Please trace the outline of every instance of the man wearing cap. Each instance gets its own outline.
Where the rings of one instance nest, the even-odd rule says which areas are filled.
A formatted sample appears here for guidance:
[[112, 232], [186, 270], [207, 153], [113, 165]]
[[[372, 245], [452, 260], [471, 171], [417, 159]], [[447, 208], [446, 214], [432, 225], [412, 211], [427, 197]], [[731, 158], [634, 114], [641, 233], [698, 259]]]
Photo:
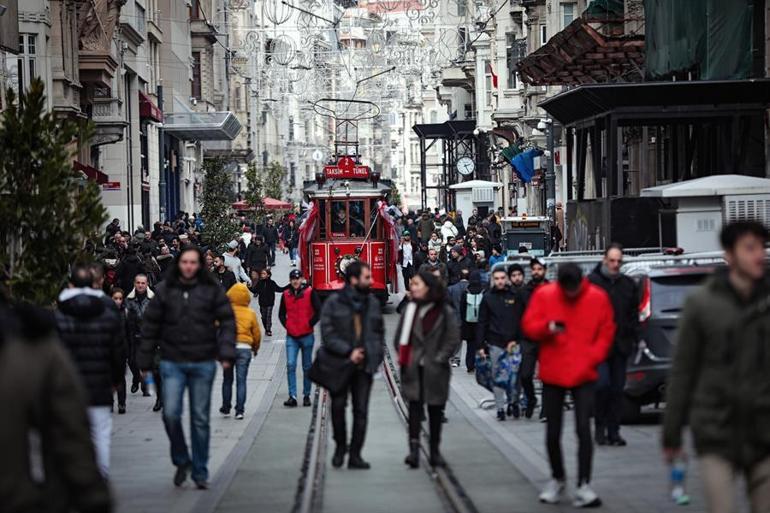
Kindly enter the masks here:
[[308, 285], [303, 283], [302, 272], [298, 269], [293, 269], [290, 273], [290, 283], [288, 288], [282, 293], [279, 311], [279, 320], [286, 330], [287, 370], [289, 397], [283, 406], [294, 407], [298, 406], [297, 397], [296, 371], [298, 354], [302, 350], [303, 384], [303, 406], [310, 406], [311, 382], [308, 375], [312, 362], [314, 339], [313, 327], [319, 320], [321, 309], [321, 303], [315, 291]]
[[452, 247], [450, 251], [450, 258], [447, 265], [448, 279], [448, 283], [450, 286], [455, 284], [460, 281], [462, 272], [464, 270], [470, 271], [472, 269], [473, 265], [472, 261], [464, 255], [463, 248], [459, 244]]
[[238, 248], [238, 243], [235, 239], [228, 243], [226, 252], [223, 256], [225, 265], [235, 276], [238, 281], [246, 283], [249, 287], [252, 285], [251, 280], [243, 268], [241, 261], [236, 255]]
[[411, 234], [409, 230], [403, 230], [402, 237], [399, 247], [398, 260], [401, 265], [405, 291], [409, 286], [409, 281], [415, 273], [415, 256], [417, 252], [417, 245], [411, 240]]

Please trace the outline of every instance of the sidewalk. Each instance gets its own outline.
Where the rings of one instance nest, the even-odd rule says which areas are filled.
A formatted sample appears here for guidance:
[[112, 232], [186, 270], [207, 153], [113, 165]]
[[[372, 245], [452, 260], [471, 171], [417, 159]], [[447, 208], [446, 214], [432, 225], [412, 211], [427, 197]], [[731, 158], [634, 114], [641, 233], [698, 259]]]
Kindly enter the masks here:
[[[169, 445], [159, 412], [152, 412], [155, 397], [142, 397], [141, 392], [134, 394], [129, 394], [127, 401], [127, 413], [123, 415], [114, 414], [111, 462], [111, 480], [117, 513], [156, 513], [160, 511], [177, 512], [191, 511], [200, 498], [214, 491], [200, 492], [194, 489], [189, 480], [184, 487], [175, 488], [172, 479], [175, 469], [170, 460]], [[258, 409], [268, 391], [275, 393], [275, 387], [270, 387], [272, 380], [281, 378], [284, 367], [283, 356], [284, 340], [275, 338], [264, 340], [257, 357], [251, 362], [248, 375], [248, 393], [244, 420], [235, 420], [233, 416], [225, 418], [218, 412], [221, 402], [222, 370], [218, 368], [212, 392], [211, 415], [210, 478], [213, 484], [225, 460], [233, 451], [256, 414], [267, 415]], [[185, 397], [183, 425], [189, 445], [189, 408]]]
[[[592, 485], [604, 502], [602, 510], [626, 513], [681, 512], [683, 508], [670, 501], [668, 494], [668, 468], [663, 464], [660, 446], [660, 425], [656, 422], [640, 425], [622, 426], [622, 435], [628, 442], [628, 447], [595, 447]], [[451, 402], [470, 423], [490, 441], [496, 445], [504, 456], [536, 487], [531, 497], [517, 498], [516, 503], [537, 504], [537, 491], [549, 480], [550, 472], [545, 446], [545, 425], [537, 419], [537, 411], [533, 419], [497, 421], [493, 410], [484, 410], [479, 407], [480, 401], [492, 398], [492, 394], [476, 383], [474, 374], [468, 374], [462, 365], [453, 371]], [[574, 428], [574, 412], [565, 412], [562, 442], [569, 487], [575, 487], [577, 443]], [[687, 488], [693, 502], [686, 508], [689, 513], [705, 513], [706, 509], [696, 464], [690, 466]]]

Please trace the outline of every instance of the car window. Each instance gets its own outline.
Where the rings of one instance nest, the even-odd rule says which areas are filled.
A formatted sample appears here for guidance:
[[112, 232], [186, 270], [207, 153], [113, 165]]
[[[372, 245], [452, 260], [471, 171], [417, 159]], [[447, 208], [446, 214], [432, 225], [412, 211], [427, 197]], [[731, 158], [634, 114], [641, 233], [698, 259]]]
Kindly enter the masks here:
[[651, 297], [653, 312], [660, 314], [672, 314], [680, 312], [686, 299], [703, 281], [709, 275], [705, 274], [686, 274], [688, 275], [667, 276], [655, 277], [651, 279]]

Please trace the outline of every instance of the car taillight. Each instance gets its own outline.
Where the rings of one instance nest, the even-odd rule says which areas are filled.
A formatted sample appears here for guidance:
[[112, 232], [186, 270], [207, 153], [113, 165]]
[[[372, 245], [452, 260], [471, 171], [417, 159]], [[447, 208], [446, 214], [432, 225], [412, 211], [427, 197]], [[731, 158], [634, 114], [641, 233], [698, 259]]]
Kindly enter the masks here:
[[639, 305], [639, 322], [642, 323], [646, 322], [651, 316], [651, 283], [649, 277], [645, 277], [641, 282], [642, 291], [641, 298]]

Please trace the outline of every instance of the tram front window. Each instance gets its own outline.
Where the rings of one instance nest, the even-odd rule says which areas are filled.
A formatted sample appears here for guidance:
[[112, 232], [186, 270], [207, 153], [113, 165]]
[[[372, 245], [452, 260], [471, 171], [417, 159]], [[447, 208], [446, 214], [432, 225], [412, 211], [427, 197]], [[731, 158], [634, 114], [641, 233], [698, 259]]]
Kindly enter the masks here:
[[331, 217], [332, 215], [331, 230], [332, 234], [336, 236], [347, 236], [347, 221], [346, 202], [342, 201], [332, 202], [332, 208]]
[[350, 237], [365, 237], [365, 223], [364, 201], [352, 201], [349, 203], [350, 217]]

